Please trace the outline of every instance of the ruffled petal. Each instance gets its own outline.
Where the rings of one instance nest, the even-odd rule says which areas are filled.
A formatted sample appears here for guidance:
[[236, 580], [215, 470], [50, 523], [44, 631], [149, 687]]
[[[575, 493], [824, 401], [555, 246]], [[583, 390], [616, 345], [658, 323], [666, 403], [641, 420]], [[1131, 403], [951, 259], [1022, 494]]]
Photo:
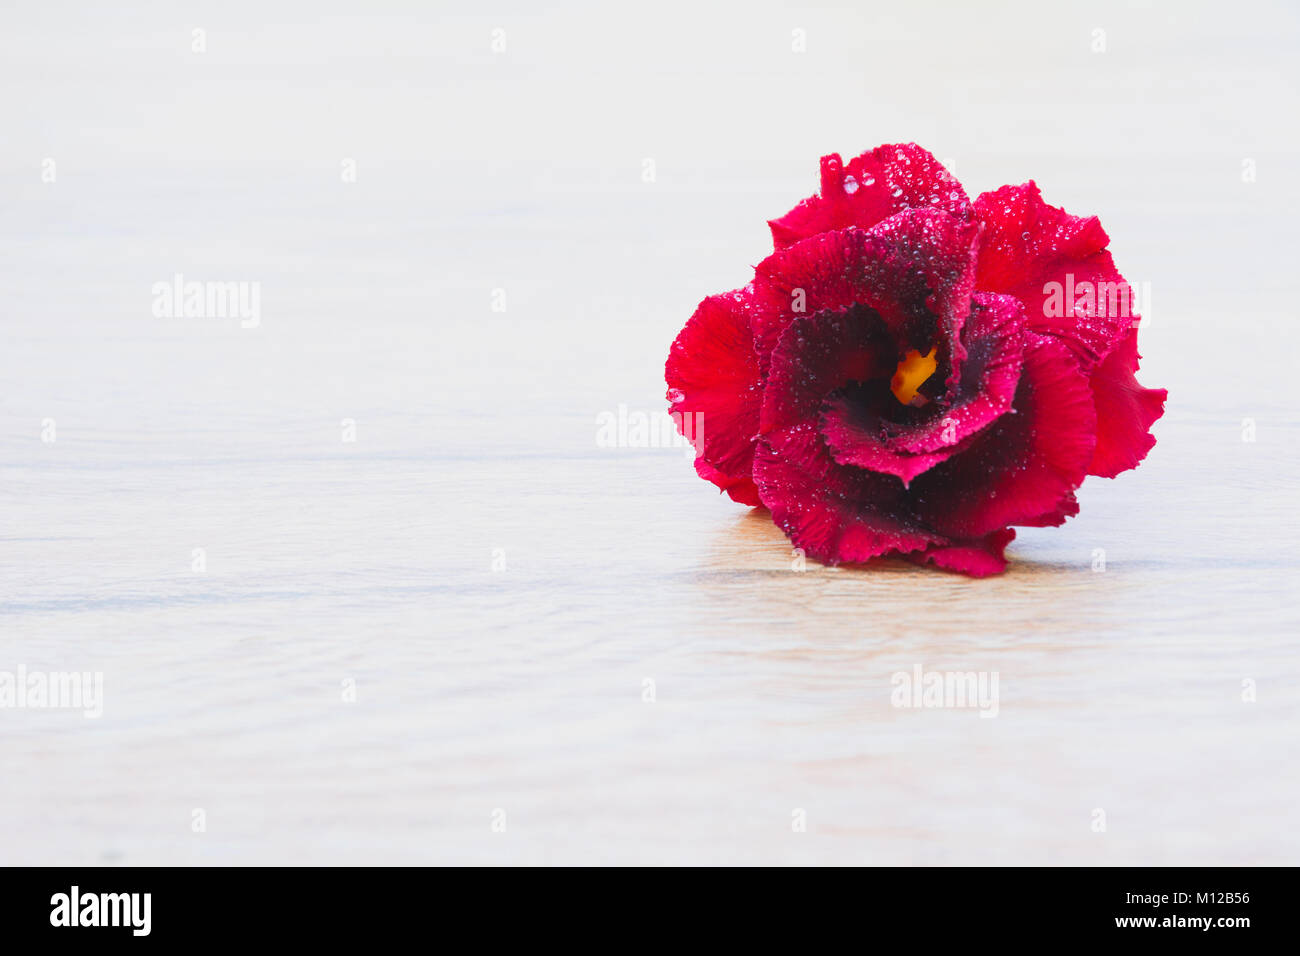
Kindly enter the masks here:
[[1072, 494], [1085, 476], [1095, 448], [1096, 418], [1091, 389], [1072, 350], [1058, 339], [1026, 333], [1025, 359], [1012, 411], [998, 418], [967, 450], [921, 475], [910, 486], [917, 512], [928, 526], [954, 539], [978, 538], [1009, 525], [1056, 526], [1078, 510]]
[[893, 342], [880, 315], [866, 306], [854, 305], [843, 311], [825, 311], [797, 318], [785, 331], [773, 355], [760, 410], [759, 431], [764, 434], [794, 427], [814, 427], [821, 405], [831, 393], [852, 383], [870, 381], [892, 372], [895, 363]]
[[1075, 492], [1072, 491], [1058, 502], [1049, 510], [1032, 518], [1017, 522], [1022, 526], [1035, 527], [1056, 526], [1062, 524], [1065, 520], [1078, 514], [1080, 509]]
[[1140, 386], [1133, 374], [1138, 370], [1140, 357], [1137, 351], [1137, 330], [1132, 328], [1115, 349], [1098, 364], [1091, 377], [1091, 384], [1097, 415], [1097, 441], [1088, 474], [1111, 478], [1140, 464], [1156, 440], [1149, 431], [1153, 423], [1162, 416], [1167, 393], [1166, 389], [1150, 389]]
[[699, 457], [728, 479], [749, 478], [752, 472], [753, 442], [757, 432], [762, 395], [762, 380], [743, 294], [736, 292], [705, 298], [672, 345], [665, 371], [671, 412], [677, 422], [679, 431], [694, 443]]
[[828, 311], [796, 319], [782, 336], [773, 354], [760, 417], [762, 438], [754, 464], [754, 478], [762, 502], [771, 510], [775, 522], [810, 556], [827, 563], [858, 562], [895, 550], [910, 551], [945, 540], [925, 529], [909, 514], [901, 483], [893, 477], [835, 463], [815, 425], [815, 414], [829, 393], [852, 382], [870, 380], [892, 366], [893, 346], [880, 315], [862, 305], [840, 312]]
[[855, 563], [895, 551], [910, 552], [945, 540], [922, 527], [908, 512], [897, 479], [834, 463], [820, 437], [811, 427], [795, 427], [761, 439], [755, 459], [755, 479], [762, 502], [770, 509], [774, 521], [808, 556], [828, 564]]
[[841, 391], [830, 397], [821, 412], [821, 429], [836, 462], [895, 475], [907, 485], [917, 476], [965, 449], [977, 434], [1011, 408], [1021, 371], [1024, 351], [1023, 309], [1015, 297], [978, 293], [973, 297], [971, 314], [966, 326], [968, 356], [952, 402], [932, 402], [923, 409], [901, 408], [885, 384]]
[[1074, 348], [1086, 370], [1108, 353], [1137, 322], [1131, 290], [1115, 267], [1107, 247], [1109, 240], [1097, 217], [1076, 217], [1043, 202], [1037, 185], [1032, 181], [1020, 186], [1006, 186], [978, 197], [973, 206], [984, 227], [980, 242], [976, 286], [981, 291], [1011, 294], [1023, 300], [1030, 330], [1060, 336]]
[[775, 246], [778, 250], [820, 233], [852, 227], [867, 228], [901, 211], [911, 208], [934, 207], [964, 219], [972, 215], [969, 199], [958, 182], [927, 150], [911, 143], [881, 146], [850, 161], [846, 169], [839, 153], [824, 156], [821, 161], [821, 193], [804, 200], [783, 217], [769, 221]]
[[751, 477], [737, 477], [725, 475], [709, 464], [702, 458], [695, 458], [695, 467], [698, 475], [716, 485], [737, 503], [753, 507], [761, 507], [762, 503], [758, 495], [757, 489]]
[[773, 254], [758, 265], [750, 292], [755, 345], [763, 368], [781, 335], [795, 318], [828, 310], [843, 310], [855, 304], [868, 306], [881, 316], [900, 350], [917, 349], [925, 353], [936, 344], [954, 380], [964, 355], [960, 337], [974, 285], [976, 222], [960, 220], [936, 209], [907, 210], [865, 231], [855, 228], [819, 234]]
[[[912, 453], [896, 450], [890, 441], [889, 422], [885, 417], [891, 404], [898, 405], [886, 383], [878, 382], [866, 387], [851, 387], [832, 394], [823, 405], [818, 426], [836, 463], [896, 476], [906, 485], [915, 477], [945, 460], [962, 447], [956, 443], [929, 453]], [[914, 429], [934, 427], [946, 431], [946, 426], [927, 419], [926, 423], [907, 426]]]
[[977, 541], [946, 545], [933, 546], [921, 551], [911, 553], [905, 557], [919, 564], [932, 563], [937, 567], [966, 574], [973, 577], [984, 577], [1000, 573], [1005, 570], [1007, 563], [1004, 553], [1006, 547], [1016, 536], [1013, 528], [1005, 528], [990, 533]]

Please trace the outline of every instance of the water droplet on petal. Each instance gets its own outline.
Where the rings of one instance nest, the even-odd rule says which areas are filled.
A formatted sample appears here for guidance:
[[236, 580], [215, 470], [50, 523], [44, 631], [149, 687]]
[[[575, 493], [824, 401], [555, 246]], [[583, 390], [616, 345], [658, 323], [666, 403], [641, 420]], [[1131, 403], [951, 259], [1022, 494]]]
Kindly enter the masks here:
[[858, 190], [859, 184], [855, 177], [850, 174], [845, 176], [843, 184], [844, 191], [848, 194], [852, 195]]
[[675, 404], [682, 401], [686, 396], [682, 390], [675, 388], [669, 388], [667, 395], [669, 402]]

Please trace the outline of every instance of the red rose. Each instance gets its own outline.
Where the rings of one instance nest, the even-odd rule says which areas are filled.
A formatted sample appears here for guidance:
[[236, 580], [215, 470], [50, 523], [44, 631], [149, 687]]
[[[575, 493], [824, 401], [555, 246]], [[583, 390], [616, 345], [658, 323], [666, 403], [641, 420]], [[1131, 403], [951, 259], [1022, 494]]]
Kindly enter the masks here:
[[845, 165], [836, 153], [821, 161], [821, 192], [769, 223], [777, 250], [757, 266], [747, 287], [703, 300], [672, 346], [666, 368], [669, 405], [677, 420], [698, 422], [696, 471], [742, 504], [764, 505], [797, 547], [824, 563], [857, 562], [893, 552], [979, 577], [1001, 571], [1013, 526], [1056, 526], [1079, 511], [1074, 491], [1088, 474], [1112, 477], [1139, 464], [1155, 442], [1148, 429], [1163, 412], [1166, 391], [1141, 388], [1134, 378], [1139, 360], [1130, 290], [1114, 266], [1098, 219], [1075, 217], [1044, 203], [1034, 182], [985, 193], [972, 204], [954, 178], [925, 149], [909, 144], [879, 147]]

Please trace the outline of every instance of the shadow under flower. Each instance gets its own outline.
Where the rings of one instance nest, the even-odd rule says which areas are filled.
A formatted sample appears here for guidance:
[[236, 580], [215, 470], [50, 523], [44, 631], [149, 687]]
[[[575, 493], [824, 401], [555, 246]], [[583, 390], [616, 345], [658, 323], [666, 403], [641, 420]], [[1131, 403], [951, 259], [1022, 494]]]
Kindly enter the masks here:
[[692, 575], [694, 612], [702, 622], [746, 623], [755, 631], [778, 630], [788, 637], [793, 632], [821, 640], [836, 635], [858, 639], [865, 635], [886, 639], [923, 636], [940, 644], [950, 639], [1061, 637], [1072, 634], [1092, 637], [1121, 622], [1109, 620], [1117, 589], [1127, 591], [1138, 585], [1117, 574], [1094, 574], [1086, 562], [1073, 565], [1039, 560], [1017, 553], [1017, 541], [1008, 548], [1009, 567], [1003, 574], [981, 579], [919, 565], [900, 557], [878, 558], [864, 564], [828, 566], [801, 555], [764, 509], [752, 509], [738, 516], [719, 533]]

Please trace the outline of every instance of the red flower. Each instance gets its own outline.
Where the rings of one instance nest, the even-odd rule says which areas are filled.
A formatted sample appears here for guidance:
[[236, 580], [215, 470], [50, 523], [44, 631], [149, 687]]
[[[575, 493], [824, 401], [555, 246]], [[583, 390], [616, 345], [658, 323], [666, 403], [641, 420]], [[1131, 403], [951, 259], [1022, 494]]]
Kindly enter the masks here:
[[845, 165], [836, 153], [821, 159], [821, 191], [770, 224], [776, 251], [756, 266], [754, 279], [742, 289], [704, 299], [673, 345], [665, 368], [671, 412], [701, 423], [696, 471], [742, 504], [767, 506], [778, 526], [809, 556], [828, 563], [861, 562], [889, 552], [980, 577], [1002, 571], [1013, 526], [1056, 526], [1079, 511], [1074, 492], [1088, 474], [1112, 477], [1139, 464], [1155, 442], [1148, 429], [1163, 412], [1166, 392], [1138, 386], [1137, 321], [1129, 288], [1114, 266], [1098, 219], [1075, 217], [1044, 203], [1034, 182], [985, 193], [972, 204], [957, 181], [923, 148], [909, 144], [876, 148]]

